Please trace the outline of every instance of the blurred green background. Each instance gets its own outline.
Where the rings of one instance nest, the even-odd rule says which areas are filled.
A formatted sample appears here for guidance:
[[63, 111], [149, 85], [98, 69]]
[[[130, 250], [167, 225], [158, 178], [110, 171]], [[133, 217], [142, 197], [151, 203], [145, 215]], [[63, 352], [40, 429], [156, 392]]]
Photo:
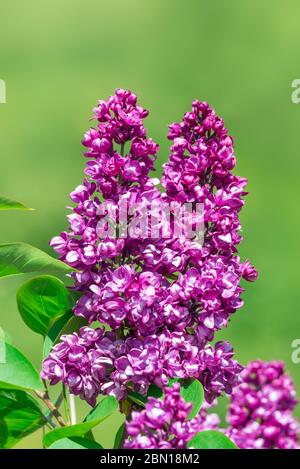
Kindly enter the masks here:
[[[244, 241], [240, 249], [242, 257], [249, 257], [261, 274], [256, 284], [247, 284], [244, 308], [235, 315], [229, 328], [218, 336], [231, 341], [242, 364], [254, 358], [285, 360], [300, 393], [300, 366], [291, 363], [291, 341], [300, 336], [299, 291], [299, 180], [300, 106], [291, 102], [291, 82], [300, 76], [300, 3], [296, 0], [226, 0], [188, 0], [184, 2], [177, 0], [84, 0], [20, 1], [2, 0], [0, 8], [0, 78], [5, 80], [7, 88], [7, 104], [0, 104], [0, 151], [1, 157], [0, 192], [36, 208], [36, 212], [24, 213], [13, 212], [1, 214], [0, 242], [24, 241], [49, 251], [48, 240], [66, 227], [65, 206], [69, 204], [68, 193], [81, 182], [84, 163], [80, 141], [83, 133], [88, 127], [92, 109], [98, 98], [106, 98], [117, 87], [130, 88], [138, 94], [141, 104], [152, 111], [147, 121], [149, 133], [160, 145], [158, 174], [168, 154], [167, 125], [182, 116], [194, 98], [206, 99], [224, 119], [235, 140], [238, 160], [237, 173], [249, 178], [249, 195], [242, 216]], [[41, 356], [41, 339], [28, 329], [19, 318], [14, 293], [25, 277], [2, 279], [0, 285], [1, 326], [9, 331], [15, 344], [39, 367]], [[101, 426], [101, 441], [109, 447], [118, 422], [118, 418]], [[38, 447], [41, 436], [37, 433], [25, 439], [18, 447]]]

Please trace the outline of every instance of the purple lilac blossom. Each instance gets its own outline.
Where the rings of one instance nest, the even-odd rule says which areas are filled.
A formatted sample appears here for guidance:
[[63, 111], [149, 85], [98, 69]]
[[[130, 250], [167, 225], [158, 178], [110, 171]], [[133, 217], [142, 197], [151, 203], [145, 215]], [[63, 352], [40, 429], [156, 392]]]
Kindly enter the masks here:
[[[73, 393], [94, 404], [99, 393], [113, 394], [122, 400], [131, 387], [145, 394], [151, 382], [163, 387], [170, 377], [196, 377], [204, 386], [206, 399], [210, 402], [223, 392], [230, 394], [237, 383], [241, 367], [234, 359], [231, 346], [225, 342], [219, 342], [213, 347], [209, 342], [214, 339], [215, 332], [227, 326], [232, 314], [243, 305], [241, 279], [254, 281], [258, 274], [249, 261], [241, 262], [236, 247], [241, 240], [238, 214], [244, 203], [246, 180], [230, 173], [235, 165], [233, 142], [222, 121], [206, 103], [193, 102], [192, 111], [185, 114], [182, 123], [171, 124], [168, 136], [173, 142], [169, 159], [164, 168], [162, 182], [165, 192], [161, 193], [157, 187], [157, 180], [150, 177], [149, 172], [153, 170], [158, 146], [147, 134], [143, 121], [149, 113], [138, 104], [136, 96], [132, 92], [119, 89], [106, 101], [100, 101], [93, 114], [98, 124], [84, 135], [83, 144], [86, 148], [86, 178], [70, 195], [74, 207], [68, 216], [69, 228], [51, 240], [50, 244], [59, 255], [60, 259], [76, 269], [72, 276], [75, 288], [81, 295], [74, 308], [74, 314], [85, 318], [89, 325], [95, 322], [109, 326], [111, 333], [98, 328], [94, 333], [89, 328], [62, 338], [44, 362], [42, 376], [54, 383], [62, 380]], [[129, 207], [156, 201], [158, 206], [164, 203], [177, 206], [187, 202], [204, 203], [204, 243], [185, 237], [175, 237], [173, 227], [169, 237], [151, 238], [148, 231], [140, 237], [99, 237], [99, 224], [104, 220], [104, 214], [112, 215], [118, 212], [120, 201], [126, 202]], [[138, 210], [132, 215], [133, 221], [139, 221], [140, 214]], [[163, 222], [156, 213], [156, 222], [160, 229]], [[105, 234], [107, 227], [104, 222], [102, 229]]]
[[237, 383], [241, 367], [236, 361], [232, 359], [233, 353], [229, 343], [219, 342], [213, 347], [209, 344], [204, 348], [199, 348], [195, 339], [191, 335], [186, 337], [180, 332], [171, 332], [166, 329], [159, 335], [150, 335], [140, 339], [130, 336], [125, 339], [118, 339], [113, 331], [106, 332], [104, 328], [93, 329], [88, 327], [82, 327], [80, 332], [62, 336], [61, 341], [54, 347], [44, 362], [42, 373], [43, 379], [49, 379], [51, 384], [56, 384], [60, 381], [64, 382], [74, 395], [78, 395], [94, 406], [98, 393], [111, 394], [120, 400], [125, 397], [129, 389], [145, 394], [150, 384], [155, 384], [160, 387], [167, 385], [169, 378], [199, 378], [203, 384], [207, 402], [211, 402], [223, 392], [230, 393]]
[[230, 426], [225, 432], [240, 448], [249, 449], [295, 449], [299, 447], [300, 424], [292, 413], [297, 403], [295, 387], [290, 377], [284, 371], [284, 363], [276, 361], [266, 362], [257, 360], [249, 363], [241, 374], [243, 382], [233, 391], [227, 417]]
[[137, 449], [184, 449], [195, 434], [203, 429], [216, 429], [219, 422], [217, 418], [212, 415], [209, 419], [204, 410], [192, 419], [187, 419], [192, 407], [192, 403], [186, 403], [184, 399], [180, 396], [180, 385], [176, 383], [169, 388], [166, 388], [163, 399], [149, 398], [146, 404], [145, 409], [139, 412], [133, 411], [131, 416], [131, 420], [126, 422], [127, 438], [124, 444], [124, 448]]

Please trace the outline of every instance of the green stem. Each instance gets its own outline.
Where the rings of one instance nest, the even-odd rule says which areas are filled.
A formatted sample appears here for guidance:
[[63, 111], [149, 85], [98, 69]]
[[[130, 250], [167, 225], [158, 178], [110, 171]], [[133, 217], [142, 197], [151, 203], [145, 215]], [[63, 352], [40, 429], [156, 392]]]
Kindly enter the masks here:
[[69, 402], [68, 400], [66, 388], [64, 382], [62, 385], [62, 390], [64, 405], [64, 410], [66, 419], [69, 425], [70, 421], [70, 415]]
[[70, 415], [71, 425], [75, 425], [77, 422], [76, 410], [75, 395], [70, 393], [69, 394], [69, 401]]

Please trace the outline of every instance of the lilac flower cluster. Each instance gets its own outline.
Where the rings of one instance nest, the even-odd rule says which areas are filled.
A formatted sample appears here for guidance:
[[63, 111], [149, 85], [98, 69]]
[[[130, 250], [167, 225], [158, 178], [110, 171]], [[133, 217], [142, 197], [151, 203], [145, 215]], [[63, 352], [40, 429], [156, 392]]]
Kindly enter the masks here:
[[42, 378], [49, 379], [52, 385], [62, 380], [74, 395], [78, 395], [94, 406], [97, 395], [101, 393], [110, 393], [114, 395], [120, 400], [124, 398], [130, 389], [145, 394], [150, 384], [153, 383], [160, 387], [167, 385], [169, 378], [199, 378], [203, 384], [207, 401], [210, 402], [224, 391], [230, 393], [238, 381], [238, 374], [242, 368], [232, 358], [233, 354], [229, 343], [219, 342], [214, 348], [210, 345], [204, 348], [199, 348], [192, 336], [185, 336], [179, 332], [162, 331], [161, 334], [138, 338], [131, 336], [125, 339], [118, 339], [115, 332], [105, 332], [104, 328], [93, 329], [88, 327], [82, 327], [79, 334], [63, 335], [60, 341], [52, 350], [49, 357], [45, 360], [42, 372]]
[[[85, 134], [83, 144], [87, 149], [86, 180], [69, 195], [76, 206], [68, 217], [69, 229], [52, 239], [51, 244], [63, 261], [77, 269], [72, 275], [74, 287], [81, 295], [74, 308], [74, 314], [86, 318], [89, 325], [95, 322], [109, 326], [111, 330], [83, 328], [80, 332], [62, 338], [44, 362], [42, 376], [54, 383], [62, 380], [73, 392], [94, 405], [98, 393], [112, 393], [122, 400], [130, 388], [145, 394], [151, 382], [163, 387], [171, 377], [196, 377], [204, 386], [206, 399], [210, 402], [223, 392], [230, 393], [237, 383], [241, 367], [234, 359], [231, 347], [226, 343], [209, 344], [217, 330], [226, 327], [231, 316], [243, 304], [241, 278], [253, 282], [258, 274], [248, 260], [242, 263], [236, 253], [236, 246], [241, 240], [238, 214], [244, 202], [246, 180], [230, 173], [234, 166], [233, 143], [222, 121], [206, 103], [194, 102], [192, 112], [185, 114], [183, 122], [170, 125], [169, 138], [173, 140], [169, 162], [165, 165], [162, 181], [166, 193], [161, 193], [157, 187], [158, 181], [148, 175], [153, 168], [158, 146], [147, 135], [143, 122], [148, 112], [137, 104], [137, 97], [129, 91], [119, 89], [106, 101], [100, 101], [93, 113], [98, 125]], [[105, 216], [117, 213], [117, 220], [122, 219], [118, 209], [122, 200], [130, 207], [154, 202], [180, 205], [186, 201], [204, 203], [204, 244], [193, 238], [172, 236], [153, 238], [147, 235], [141, 237], [99, 237], [99, 227]], [[131, 212], [131, 220], [139, 220], [139, 210]], [[161, 227], [162, 221], [157, 217], [156, 223]], [[102, 229], [106, 233], [107, 226], [104, 222]]]
[[187, 420], [192, 407], [192, 403], [186, 403], [184, 399], [180, 396], [180, 385], [176, 383], [169, 388], [166, 388], [163, 399], [149, 398], [144, 410], [140, 412], [132, 412], [131, 420], [126, 423], [126, 428], [128, 436], [124, 444], [124, 448], [137, 449], [184, 449], [195, 434], [203, 429], [215, 429], [218, 424], [218, 419], [208, 418], [204, 410], [194, 418]]
[[234, 167], [236, 162], [233, 151], [233, 140], [228, 134], [223, 121], [220, 117], [216, 116], [214, 110], [205, 102], [193, 101], [191, 112], [186, 113], [182, 122], [172, 124], [169, 131], [168, 138], [173, 141], [172, 150], [169, 160], [165, 165], [163, 180], [168, 195], [176, 200], [193, 202], [197, 201], [205, 204], [205, 221], [207, 226], [206, 239], [206, 244], [212, 251], [226, 253], [235, 251], [234, 246], [240, 242], [241, 238], [238, 232], [240, 228], [238, 213], [244, 203], [242, 197], [247, 194], [244, 190], [247, 180], [234, 175], [230, 172]]
[[292, 380], [284, 371], [284, 363], [275, 361], [270, 362], [254, 361], [249, 363], [247, 367], [242, 373], [243, 382], [232, 393], [227, 419], [230, 426], [226, 433], [240, 448], [251, 449], [295, 449], [299, 447], [300, 423], [293, 417], [292, 412], [297, 403], [295, 389]]

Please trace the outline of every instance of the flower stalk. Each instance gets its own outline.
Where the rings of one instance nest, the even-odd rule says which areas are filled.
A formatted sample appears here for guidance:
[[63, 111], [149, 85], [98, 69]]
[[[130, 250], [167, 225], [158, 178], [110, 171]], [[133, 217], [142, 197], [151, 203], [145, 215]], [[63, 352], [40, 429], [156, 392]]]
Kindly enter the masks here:
[[43, 401], [43, 402], [50, 411], [54, 418], [56, 419], [60, 426], [64, 427], [68, 425], [67, 424], [58, 409], [50, 398], [47, 390], [42, 391], [36, 390], [35, 393], [36, 396]]

